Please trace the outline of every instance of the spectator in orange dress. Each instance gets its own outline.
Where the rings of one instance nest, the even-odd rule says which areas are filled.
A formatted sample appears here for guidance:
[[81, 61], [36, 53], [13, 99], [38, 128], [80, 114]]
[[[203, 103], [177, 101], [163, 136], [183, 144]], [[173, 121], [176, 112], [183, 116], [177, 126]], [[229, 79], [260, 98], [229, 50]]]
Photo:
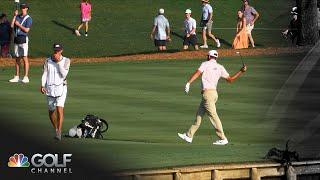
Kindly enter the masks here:
[[246, 18], [244, 16], [243, 12], [239, 10], [238, 13], [237, 31], [236, 36], [234, 39], [232, 47], [235, 49], [239, 49], [248, 48], [249, 44], [248, 40], [248, 36], [246, 28]]

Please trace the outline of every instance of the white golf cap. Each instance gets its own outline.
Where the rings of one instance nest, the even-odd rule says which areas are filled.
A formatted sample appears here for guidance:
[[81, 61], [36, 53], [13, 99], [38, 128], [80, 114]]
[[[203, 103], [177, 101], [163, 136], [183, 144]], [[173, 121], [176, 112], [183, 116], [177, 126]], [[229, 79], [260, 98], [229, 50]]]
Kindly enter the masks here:
[[213, 57], [218, 58], [218, 52], [215, 50], [210, 50], [208, 53], [209, 56]]
[[159, 14], [164, 14], [164, 9], [162, 8], [159, 9]]
[[191, 14], [192, 13], [191, 9], [186, 9], [185, 13], [187, 14]]

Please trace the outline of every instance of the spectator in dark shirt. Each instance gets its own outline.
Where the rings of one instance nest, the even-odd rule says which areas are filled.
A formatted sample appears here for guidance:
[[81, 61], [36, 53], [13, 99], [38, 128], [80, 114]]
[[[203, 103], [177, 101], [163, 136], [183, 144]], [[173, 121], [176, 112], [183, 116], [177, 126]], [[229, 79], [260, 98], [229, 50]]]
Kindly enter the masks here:
[[1, 45], [0, 53], [1, 51], [0, 56], [3, 57], [8, 57], [9, 55], [10, 40], [11, 34], [11, 29], [9, 21], [7, 19], [6, 14], [2, 13], [0, 17], [0, 47]]
[[295, 7], [293, 8], [292, 9], [291, 13], [292, 17], [292, 21], [291, 19], [289, 26], [288, 24], [288, 29], [287, 29], [284, 31], [282, 33], [285, 38], [288, 39], [288, 38], [291, 39], [293, 45], [296, 39], [297, 39], [298, 33], [299, 23], [297, 19], [298, 17], [297, 8]]

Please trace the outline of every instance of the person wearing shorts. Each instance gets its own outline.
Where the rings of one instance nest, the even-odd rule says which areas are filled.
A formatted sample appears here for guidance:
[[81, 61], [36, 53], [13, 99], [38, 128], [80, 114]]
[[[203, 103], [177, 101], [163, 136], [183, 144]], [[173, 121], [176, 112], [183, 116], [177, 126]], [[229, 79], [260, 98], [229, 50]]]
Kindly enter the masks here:
[[19, 73], [20, 75], [21, 60], [25, 61], [24, 62], [24, 76], [21, 82], [25, 83], [29, 83], [29, 76], [28, 78], [29, 70], [29, 65], [28, 54], [29, 44], [28, 46], [29, 41], [28, 34], [32, 25], [32, 18], [28, 15], [28, 11], [29, 7], [26, 3], [22, 3], [20, 4], [21, 14], [18, 14], [18, 10], [14, 11], [14, 16], [11, 23], [11, 28], [15, 29], [14, 30], [14, 51], [16, 59], [15, 67], [16, 73], [13, 79], [10, 79], [9, 82], [14, 83], [20, 82]]
[[201, 28], [202, 26], [202, 31], [203, 45], [199, 47], [202, 48], [208, 48], [207, 39], [207, 34], [208, 32], [208, 36], [215, 41], [217, 47], [220, 47], [221, 45], [219, 39], [216, 38], [212, 33], [212, 27], [213, 21], [212, 19], [213, 15], [213, 11], [212, 7], [209, 3], [209, 0], [201, 0], [202, 4], [203, 4], [202, 11], [202, 15], [200, 25]]
[[183, 44], [183, 49], [186, 50], [188, 49], [190, 45], [194, 46], [195, 50], [197, 50], [199, 49], [198, 46], [196, 32], [196, 20], [193, 18], [191, 16], [192, 11], [189, 9], [188, 8], [185, 12], [185, 19], [184, 23], [185, 33]]
[[[160, 8], [159, 11], [158, 16], [155, 17], [153, 27], [150, 35], [151, 39], [154, 39], [154, 43], [157, 48], [158, 46], [158, 50], [161, 51], [166, 50], [166, 42], [171, 40], [170, 37], [170, 29], [169, 22], [165, 16], [164, 15], [164, 9]], [[155, 33], [155, 38], [154, 36]]]
[[47, 98], [49, 117], [55, 131], [55, 140], [61, 140], [61, 135], [62, 125], [64, 118], [64, 105], [66, 100], [67, 92], [67, 81], [66, 79], [69, 71], [70, 65], [70, 59], [62, 56], [63, 48], [61, 44], [53, 44], [53, 52], [52, 56], [46, 59], [43, 66], [43, 71], [40, 90], [42, 94], [46, 94]]
[[243, 6], [241, 10], [244, 14], [244, 16], [246, 19], [246, 28], [249, 40], [250, 40], [251, 45], [254, 49], [255, 45], [255, 43], [253, 38], [252, 35], [252, 31], [254, 28], [254, 24], [258, 18], [259, 17], [259, 13], [253, 7], [249, 5], [249, 0], [243, 0]]
[[84, 25], [85, 27], [85, 35], [87, 38], [88, 34], [89, 24], [88, 24], [91, 19], [91, 16], [92, 6], [90, 2], [90, 0], [82, 0], [81, 5], [80, 3], [81, 18], [81, 22], [77, 29], [76, 28], [75, 33], [77, 36], [81, 36], [80, 30]]

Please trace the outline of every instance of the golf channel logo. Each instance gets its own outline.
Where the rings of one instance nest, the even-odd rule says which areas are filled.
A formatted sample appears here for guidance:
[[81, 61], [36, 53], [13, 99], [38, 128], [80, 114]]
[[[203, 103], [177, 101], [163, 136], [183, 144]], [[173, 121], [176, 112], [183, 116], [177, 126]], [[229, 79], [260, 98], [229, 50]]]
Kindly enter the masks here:
[[44, 155], [39, 153], [33, 155], [30, 160], [32, 166], [31, 168], [30, 165], [28, 157], [21, 153], [20, 154], [16, 153], [14, 155], [9, 158], [8, 167], [16, 168], [19, 167], [29, 168], [30, 167], [30, 172], [33, 174], [70, 174], [72, 173], [72, 169], [70, 166], [72, 154], [63, 154], [62, 156], [57, 154], [53, 154], [49, 153]]

